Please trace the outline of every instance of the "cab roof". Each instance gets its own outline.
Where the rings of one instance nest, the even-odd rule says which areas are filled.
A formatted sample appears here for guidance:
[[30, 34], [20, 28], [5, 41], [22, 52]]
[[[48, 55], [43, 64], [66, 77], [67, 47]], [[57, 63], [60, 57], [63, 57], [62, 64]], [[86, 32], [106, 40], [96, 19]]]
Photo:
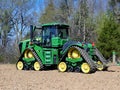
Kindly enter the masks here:
[[45, 23], [47, 24], [42, 24], [42, 27], [47, 26], [65, 26], [69, 27], [69, 25], [64, 23]]

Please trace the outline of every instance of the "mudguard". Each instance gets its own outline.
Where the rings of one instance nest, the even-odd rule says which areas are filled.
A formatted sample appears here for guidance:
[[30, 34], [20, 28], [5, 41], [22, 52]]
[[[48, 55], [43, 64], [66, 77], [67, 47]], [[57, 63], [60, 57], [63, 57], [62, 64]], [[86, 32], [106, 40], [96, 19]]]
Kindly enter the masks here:
[[67, 42], [63, 45], [61, 53], [62, 52], [64, 55], [66, 53], [71, 46], [77, 46], [83, 48], [82, 45], [82, 43], [75, 41], [69, 41]]

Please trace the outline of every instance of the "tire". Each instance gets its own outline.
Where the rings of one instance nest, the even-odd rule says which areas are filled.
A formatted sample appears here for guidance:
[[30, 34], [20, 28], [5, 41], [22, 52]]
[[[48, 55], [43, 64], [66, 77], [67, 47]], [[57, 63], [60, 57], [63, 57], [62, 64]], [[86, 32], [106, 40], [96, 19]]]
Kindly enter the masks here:
[[105, 67], [101, 61], [97, 61], [98, 67], [96, 68], [100, 71], [104, 70]]
[[19, 70], [24, 70], [24, 66], [25, 68], [23, 61], [18, 61], [16, 65], [16, 68]]
[[64, 62], [60, 62], [58, 65], [58, 70], [61, 72], [65, 72], [67, 69], [67, 64]]
[[37, 61], [35, 61], [33, 65], [33, 67], [35, 71], [39, 71], [43, 69], [43, 65], [40, 60], [39, 62]]
[[88, 63], [82, 63], [81, 68], [82, 72], [86, 74], [90, 73], [90, 69], [91, 69]]

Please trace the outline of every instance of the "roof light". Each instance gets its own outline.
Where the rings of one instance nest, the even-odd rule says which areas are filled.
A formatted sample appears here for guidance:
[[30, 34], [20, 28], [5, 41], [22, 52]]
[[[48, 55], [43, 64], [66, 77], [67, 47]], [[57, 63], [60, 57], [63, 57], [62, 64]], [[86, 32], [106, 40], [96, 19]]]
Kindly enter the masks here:
[[92, 44], [93, 48], [95, 45], [95, 43], [93, 41]]

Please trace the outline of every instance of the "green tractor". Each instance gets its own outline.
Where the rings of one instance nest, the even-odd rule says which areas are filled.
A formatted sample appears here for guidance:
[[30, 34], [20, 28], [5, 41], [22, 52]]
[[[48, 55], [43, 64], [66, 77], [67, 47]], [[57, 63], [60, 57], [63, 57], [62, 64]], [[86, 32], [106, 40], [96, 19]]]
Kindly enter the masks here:
[[16, 64], [17, 69], [20, 70], [29, 70], [33, 69], [36, 71], [43, 70], [46, 68], [50, 69], [48, 68], [51, 66], [57, 66], [58, 70], [61, 72], [70, 71], [70, 72], [74, 71], [76, 72], [91, 73], [95, 72], [97, 69], [100, 70], [104, 70], [106, 67], [106, 61], [100, 52], [95, 48], [94, 44], [88, 43], [83, 43], [75, 41], [70, 40], [69, 33], [69, 25], [60, 23], [51, 23], [47, 24], [44, 24], [40, 27], [30, 25], [30, 39], [22, 41], [19, 44], [19, 48], [21, 56]]

